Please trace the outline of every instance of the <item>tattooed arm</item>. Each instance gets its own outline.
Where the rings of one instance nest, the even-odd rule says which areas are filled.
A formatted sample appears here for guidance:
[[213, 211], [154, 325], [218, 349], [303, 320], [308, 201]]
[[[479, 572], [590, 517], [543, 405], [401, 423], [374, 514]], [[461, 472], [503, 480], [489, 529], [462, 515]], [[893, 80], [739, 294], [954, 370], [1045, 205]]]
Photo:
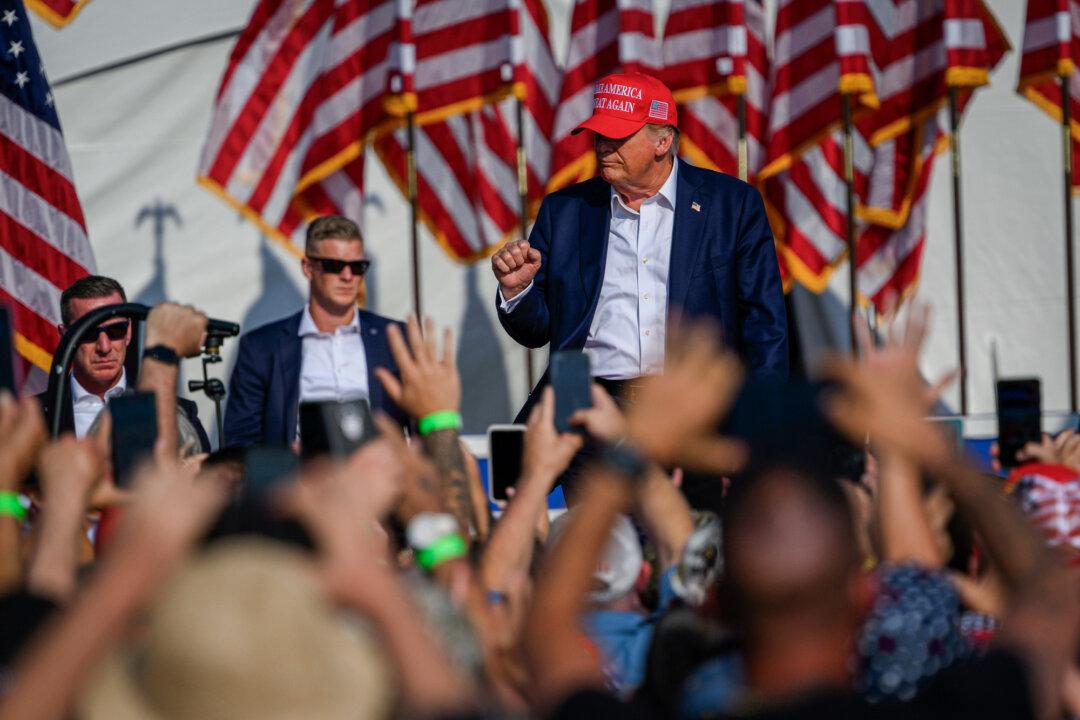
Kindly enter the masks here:
[[[376, 368], [374, 372], [388, 394], [395, 403], [417, 420], [437, 412], [450, 411], [459, 412], [461, 399], [460, 378], [454, 362], [453, 339], [450, 329], [444, 330], [442, 353], [438, 352], [433, 320], [425, 319], [423, 333], [415, 317], [408, 317], [405, 338], [395, 324], [387, 328], [388, 345], [400, 371], [400, 380], [384, 368]], [[439, 493], [447, 510], [454, 515], [464, 533], [475, 527], [464, 460], [459, 442], [457, 429], [435, 430], [423, 438], [423, 445], [437, 472]]]

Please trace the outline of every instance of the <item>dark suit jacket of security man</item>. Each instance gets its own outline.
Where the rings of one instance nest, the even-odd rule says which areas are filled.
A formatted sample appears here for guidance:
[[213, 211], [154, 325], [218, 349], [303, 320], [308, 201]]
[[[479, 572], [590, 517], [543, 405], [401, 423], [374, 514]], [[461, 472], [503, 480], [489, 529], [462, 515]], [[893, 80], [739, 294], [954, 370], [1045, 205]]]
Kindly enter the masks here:
[[[732, 176], [692, 166], [680, 157], [668, 277], [668, 328], [678, 312], [685, 318], [708, 317], [720, 323], [725, 344], [739, 353], [752, 377], [783, 379], [788, 377], [788, 348], [786, 312], [774, 242], [759, 191]], [[533, 286], [511, 313], [497, 312], [502, 325], [519, 344], [536, 349], [550, 342], [551, 351], [583, 349], [602, 288], [611, 216], [611, 186], [598, 176], [545, 197], [528, 242], [543, 256]], [[546, 372], [518, 417], [524, 418], [547, 379]]]
[[[200, 452], [209, 453], [212, 449], [208, 436], [199, 418], [196, 402], [177, 396], [177, 407], [188, 419], [192, 424], [198, 436], [200, 445]], [[61, 408], [60, 425], [59, 429], [61, 434], [75, 432], [74, 407], [70, 389], [64, 392], [63, 404]], [[47, 397], [49, 393], [42, 393], [36, 396], [42, 408], [43, 413], [50, 427], [52, 418], [51, 398]]]
[[[298, 334], [303, 310], [293, 315], [258, 328], [242, 336], [230, 382], [224, 425], [225, 446], [290, 446], [296, 437], [303, 339]], [[386, 327], [393, 322], [405, 333], [404, 324], [358, 308], [361, 337], [366, 357], [370, 407], [374, 411], [383, 410], [402, 426], [408, 426], [408, 417], [387, 395], [373, 372], [376, 367], [383, 367], [397, 375], [398, 369], [390, 352], [386, 337]]]

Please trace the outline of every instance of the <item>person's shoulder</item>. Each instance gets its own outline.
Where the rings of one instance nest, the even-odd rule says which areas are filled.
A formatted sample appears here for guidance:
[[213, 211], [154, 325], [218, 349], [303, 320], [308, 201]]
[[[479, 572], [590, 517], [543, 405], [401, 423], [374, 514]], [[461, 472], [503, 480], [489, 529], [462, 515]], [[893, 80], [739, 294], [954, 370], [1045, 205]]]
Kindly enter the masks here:
[[361, 328], [374, 328], [380, 331], [384, 331], [390, 325], [396, 325], [404, 331], [405, 323], [402, 321], [387, 317], [362, 308], [358, 308], [360, 322]]
[[598, 176], [566, 187], [547, 195], [544, 201], [554, 205], [571, 204], [581, 202], [593, 202], [600, 201], [605, 203], [610, 196], [610, 185]]
[[717, 171], [695, 166], [684, 160], [680, 159], [679, 170], [680, 175], [689, 183], [711, 192], [741, 195], [758, 192], [756, 188], [734, 176]]
[[303, 311], [300, 311], [278, 320], [267, 323], [245, 333], [242, 337], [249, 343], [259, 343], [275, 336], [282, 332], [291, 329], [294, 334], [298, 328]]

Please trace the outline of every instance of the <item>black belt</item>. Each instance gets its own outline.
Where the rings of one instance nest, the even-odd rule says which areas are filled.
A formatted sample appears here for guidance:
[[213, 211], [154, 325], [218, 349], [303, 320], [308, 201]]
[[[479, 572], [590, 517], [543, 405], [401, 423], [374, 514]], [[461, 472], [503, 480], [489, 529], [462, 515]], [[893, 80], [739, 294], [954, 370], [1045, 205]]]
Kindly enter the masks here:
[[637, 377], [628, 379], [616, 380], [604, 378], [594, 378], [594, 381], [602, 387], [622, 406], [628, 403], [632, 403], [636, 401], [646, 377]]

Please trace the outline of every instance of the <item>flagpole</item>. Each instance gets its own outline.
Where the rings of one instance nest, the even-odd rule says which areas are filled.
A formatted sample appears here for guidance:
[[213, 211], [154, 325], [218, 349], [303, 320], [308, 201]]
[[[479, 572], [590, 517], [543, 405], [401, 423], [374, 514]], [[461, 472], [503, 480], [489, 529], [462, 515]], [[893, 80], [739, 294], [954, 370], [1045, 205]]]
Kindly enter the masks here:
[[1072, 141], [1070, 127], [1070, 98], [1069, 76], [1063, 75], [1059, 77], [1061, 92], [1062, 122], [1062, 140], [1064, 177], [1064, 206], [1066, 261], [1066, 280], [1069, 362], [1070, 412], [1075, 414], [1077, 410], [1077, 353], [1075, 307], [1075, 266], [1073, 230], [1072, 181]]
[[418, 320], [422, 320], [421, 285], [419, 251], [418, 195], [415, 153], [415, 130], [414, 115], [411, 110], [406, 113], [408, 147], [406, 157], [407, 190], [410, 208], [413, 311]]
[[954, 251], [956, 264], [955, 283], [957, 310], [957, 338], [959, 367], [960, 415], [966, 416], [968, 411], [965, 311], [963, 244], [961, 182], [961, 155], [959, 139], [959, 120], [958, 93], [956, 87], [949, 87], [950, 142], [952, 166], [952, 181], [954, 236]]
[[[853, 144], [851, 119], [850, 96], [845, 93], [841, 95], [842, 105], [844, 178], [846, 187], [846, 242], [848, 250], [849, 272], [848, 282], [850, 295], [849, 318], [853, 321], [857, 308], [857, 281], [856, 258], [854, 175], [853, 166]], [[853, 325], [850, 321], [850, 348], [853, 356], [859, 354]]]
[[[520, 213], [519, 218], [521, 238], [527, 241], [528, 217], [528, 185], [526, 152], [524, 140], [525, 127], [524, 118], [524, 103], [519, 96], [516, 100], [517, 145], [516, 154], [517, 176], [520, 205]], [[532, 389], [534, 373], [532, 350], [525, 347], [526, 371], [526, 394], [530, 393]]]
[[745, 182], [748, 180], [748, 151], [746, 131], [746, 102], [745, 93], [740, 93], [737, 98], [738, 139], [737, 144], [738, 170], [738, 175], [741, 180]]

